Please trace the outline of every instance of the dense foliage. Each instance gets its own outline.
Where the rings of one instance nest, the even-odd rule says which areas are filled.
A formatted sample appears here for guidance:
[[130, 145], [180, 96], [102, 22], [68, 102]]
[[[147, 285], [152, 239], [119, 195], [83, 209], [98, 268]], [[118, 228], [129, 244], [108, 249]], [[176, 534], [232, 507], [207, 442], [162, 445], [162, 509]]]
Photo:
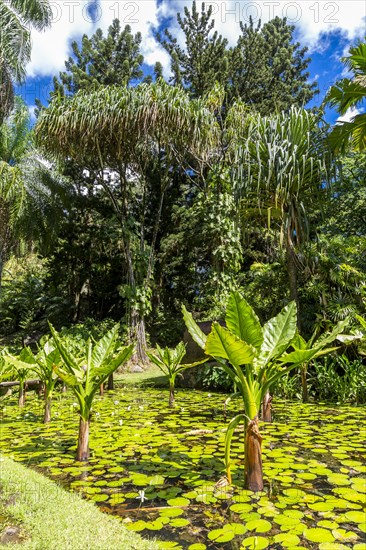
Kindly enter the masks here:
[[[322, 121], [322, 115], [303, 108], [317, 91], [306, 71], [310, 61], [304, 48], [293, 40], [294, 28], [277, 18], [263, 25], [243, 24], [237, 44], [231, 47], [216, 30], [211, 8], [194, 4], [177, 18], [185, 46], [168, 30], [157, 38], [170, 56], [173, 78], [164, 82], [161, 65], [155, 66], [155, 75], [144, 73], [140, 35], [114, 21], [105, 35], [101, 30], [71, 46], [73, 53], [55, 82], [48, 106], [39, 105], [36, 129], [30, 130], [26, 109], [18, 100], [0, 128], [0, 335], [10, 343], [23, 344], [33, 332], [37, 338], [48, 331], [47, 320], [59, 329], [82, 323], [121, 322], [123, 339], [137, 340], [139, 360], [146, 360], [145, 349], [149, 341], [174, 347], [181, 340], [184, 328], [180, 310], [182, 302], [200, 320], [222, 319], [231, 292], [239, 291], [254, 307], [261, 322], [276, 315], [292, 299], [297, 303], [297, 326], [306, 342], [315, 331], [317, 337], [340, 321], [365, 313], [365, 248], [366, 170], [364, 146], [364, 114], [332, 130]], [[344, 113], [349, 106], [359, 106], [364, 98], [365, 44], [357, 44], [344, 61], [354, 76], [334, 84], [324, 100]], [[210, 367], [202, 367], [203, 382], [225, 388], [229, 383]], [[35, 1], [33, 10], [24, 19], [41, 27], [47, 24], [47, 2], [39, 12]], [[0, 70], [10, 72], [15, 55], [0, 44]], [[336, 352], [352, 362], [358, 349], [355, 343]], [[315, 375], [315, 366], [309, 365], [309, 376]], [[310, 392], [322, 395], [312, 383]]]

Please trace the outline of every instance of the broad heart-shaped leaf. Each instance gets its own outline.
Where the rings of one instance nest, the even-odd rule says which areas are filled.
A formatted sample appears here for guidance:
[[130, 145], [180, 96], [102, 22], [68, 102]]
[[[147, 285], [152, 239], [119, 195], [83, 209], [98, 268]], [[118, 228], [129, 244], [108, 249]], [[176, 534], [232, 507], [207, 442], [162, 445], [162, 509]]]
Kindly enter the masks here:
[[282, 354], [287, 349], [295, 335], [297, 319], [296, 312], [297, 312], [296, 303], [292, 301], [275, 317], [269, 320], [263, 327], [263, 344], [262, 344], [258, 361], [259, 366], [264, 366], [272, 359]]
[[239, 338], [243, 341], [259, 349], [263, 342], [263, 331], [259, 320], [256, 314], [252, 308], [238, 292], [233, 292], [228, 302], [225, 321], [228, 329]]
[[227, 360], [234, 366], [239, 367], [240, 365], [251, 364], [256, 354], [256, 349], [240, 339], [218, 323], [214, 321], [211, 332], [208, 336], [206, 343], [205, 353], [214, 357], [219, 357]]
[[207, 337], [199, 327], [193, 318], [192, 313], [188, 312], [184, 305], [182, 305], [182, 311], [184, 320], [187, 328], [193, 340], [203, 349], [205, 348]]
[[93, 349], [91, 357], [91, 361], [92, 367], [97, 368], [108, 358], [113, 354], [116, 344], [116, 339], [118, 332], [119, 326], [117, 323], [113, 328], [104, 335], [95, 345]]

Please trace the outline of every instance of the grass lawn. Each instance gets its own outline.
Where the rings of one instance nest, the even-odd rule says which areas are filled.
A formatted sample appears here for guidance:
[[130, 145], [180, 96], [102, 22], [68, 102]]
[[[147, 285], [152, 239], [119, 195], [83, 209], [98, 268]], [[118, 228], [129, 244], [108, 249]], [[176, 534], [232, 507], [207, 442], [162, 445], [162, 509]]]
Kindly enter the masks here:
[[[6, 548], [20, 548], [28, 550], [130, 550], [154, 550], [158, 548], [156, 544], [142, 539], [139, 535], [127, 530], [118, 519], [103, 513], [92, 503], [82, 499], [74, 493], [69, 493], [54, 482], [38, 473], [19, 464], [4, 456], [0, 457], [0, 516], [8, 516], [8, 520], [3, 520], [3, 524], [8, 527], [14, 524], [20, 528], [20, 538], [25, 538], [21, 544], [12, 543], [7, 541]], [[0, 547], [5, 547], [1, 542]]]

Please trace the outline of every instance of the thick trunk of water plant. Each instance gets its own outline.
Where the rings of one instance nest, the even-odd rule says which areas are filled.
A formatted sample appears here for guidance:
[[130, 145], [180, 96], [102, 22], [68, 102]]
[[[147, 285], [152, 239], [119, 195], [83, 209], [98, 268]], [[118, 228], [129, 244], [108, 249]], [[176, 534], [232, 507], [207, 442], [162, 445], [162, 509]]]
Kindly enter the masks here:
[[77, 461], [87, 461], [89, 458], [89, 432], [90, 420], [86, 421], [80, 417], [79, 428], [78, 444], [77, 451]]
[[170, 383], [169, 390], [169, 407], [174, 407], [175, 405], [174, 385], [175, 384]]
[[309, 399], [308, 394], [307, 375], [307, 366], [308, 365], [304, 364], [301, 367], [301, 373], [302, 393], [302, 399], [304, 403], [307, 403]]
[[272, 422], [272, 397], [269, 392], [270, 391], [267, 391], [262, 402], [262, 420], [265, 422]]
[[262, 458], [261, 450], [262, 438], [259, 432], [258, 423], [258, 415], [254, 419], [249, 421], [246, 426], [245, 439], [245, 488], [255, 492], [262, 491], [264, 486], [263, 481]]
[[113, 372], [108, 378], [108, 382], [107, 389], [110, 390], [114, 390], [114, 381]]
[[24, 381], [19, 381], [19, 395], [18, 404], [20, 408], [24, 407], [25, 403], [25, 386]]
[[47, 394], [46, 393], [45, 400], [44, 419], [44, 423], [49, 423], [51, 420], [51, 397]]

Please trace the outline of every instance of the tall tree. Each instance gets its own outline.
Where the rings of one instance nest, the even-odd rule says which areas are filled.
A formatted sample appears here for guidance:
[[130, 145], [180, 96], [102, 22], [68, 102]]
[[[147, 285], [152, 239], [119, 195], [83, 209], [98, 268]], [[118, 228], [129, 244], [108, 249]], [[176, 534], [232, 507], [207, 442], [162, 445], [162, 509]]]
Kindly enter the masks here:
[[334, 146], [337, 151], [344, 151], [347, 145], [351, 144], [354, 149], [360, 151], [366, 150], [366, 113], [361, 113], [357, 112], [357, 108], [365, 104], [366, 100], [366, 41], [354, 47], [350, 48], [350, 55], [343, 58], [342, 60], [349, 71], [353, 72], [353, 78], [345, 78], [339, 81], [333, 86], [329, 90], [325, 99], [325, 103], [336, 108], [341, 115], [345, 115], [350, 110], [356, 110], [351, 120], [338, 123], [334, 128], [331, 137]]
[[171, 58], [171, 67], [173, 74], [171, 81], [176, 85], [183, 85], [193, 97], [200, 97], [214, 86], [216, 80], [221, 83], [226, 82], [228, 67], [228, 61], [227, 40], [220, 35], [214, 29], [215, 22], [212, 18], [212, 5], [207, 8], [203, 2], [200, 13], [194, 0], [191, 11], [185, 6], [184, 11], [184, 18], [179, 12], [176, 19], [184, 35], [185, 47], [180, 47], [178, 40], [169, 30], [165, 29], [163, 34], [157, 33], [157, 39], [169, 54]]
[[0, 42], [0, 124], [10, 112], [13, 105], [13, 80], [22, 81], [25, 76], [26, 65], [30, 61], [31, 47], [30, 26], [40, 31], [50, 25], [52, 16], [51, 8], [48, 0], [0, 0], [0, 19], [1, 23]]
[[26, 242], [32, 241], [33, 246], [36, 242], [40, 245], [49, 242], [55, 234], [58, 216], [62, 212], [61, 197], [65, 197], [65, 181], [54, 167], [41, 156], [40, 152], [35, 149], [29, 126], [30, 119], [28, 109], [18, 97], [15, 108], [12, 113], [0, 127], [0, 286], [3, 265], [17, 239], [21, 238]]
[[127, 85], [132, 81], [140, 80], [143, 74], [141, 68], [143, 57], [140, 51], [140, 46], [142, 38], [140, 33], [132, 34], [131, 28], [128, 24], [122, 30], [118, 19], [114, 19], [108, 30], [108, 35], [104, 36], [102, 30], [98, 29], [92, 37], [84, 35], [81, 42], [81, 47], [75, 40], [72, 44], [73, 55], [65, 63], [66, 71], [61, 72], [58, 79], [54, 80], [56, 92], [61, 89], [64, 93], [72, 94], [81, 89], [93, 89], [99, 85]]
[[[132, 331], [137, 338], [140, 358], [144, 356], [145, 334], [144, 316], [150, 309], [150, 280], [153, 268], [157, 232], [159, 228], [164, 195], [174, 172], [174, 166], [180, 165], [184, 168], [187, 159], [198, 159], [202, 163], [207, 151], [214, 142], [216, 126], [212, 113], [201, 99], [190, 101], [186, 92], [160, 81], [154, 85], [143, 84], [132, 88], [102, 87], [92, 93], [80, 92], [70, 98], [55, 98], [49, 107], [43, 111], [36, 127], [38, 141], [46, 151], [64, 158], [72, 158], [80, 165], [93, 172], [95, 176], [95, 185], [102, 188], [109, 199], [121, 226], [121, 236], [127, 275], [127, 283], [124, 290], [130, 309], [130, 319]], [[144, 205], [147, 175], [152, 161], [159, 163], [159, 177], [160, 195], [158, 208], [154, 214], [153, 229], [149, 246], [145, 251], [145, 221], [148, 216], [146, 205], [142, 209], [142, 217], [135, 217], [134, 207], [136, 194], [140, 196], [139, 201]]]
[[297, 273], [297, 250], [308, 236], [308, 206], [326, 191], [325, 183], [330, 180], [330, 157], [325, 134], [319, 126], [319, 117], [305, 110], [293, 107], [288, 114], [284, 112], [270, 117], [254, 115], [246, 138], [238, 150], [239, 172], [239, 195], [246, 196], [251, 193], [257, 201], [258, 207], [268, 213], [269, 217], [278, 221], [280, 233], [280, 243], [285, 245], [290, 295], [299, 308]]
[[262, 26], [260, 21], [255, 27], [252, 20], [247, 24], [240, 23], [242, 33], [238, 40], [236, 47], [232, 51], [230, 66], [230, 96], [238, 97], [265, 116], [275, 111], [289, 110], [292, 104], [299, 107], [305, 106], [318, 91], [317, 84], [308, 82], [309, 74], [306, 70], [310, 62], [310, 58], [306, 58], [307, 48], [301, 48], [300, 43], [294, 42], [293, 37], [295, 27], [287, 24], [286, 19], [277, 17]]

